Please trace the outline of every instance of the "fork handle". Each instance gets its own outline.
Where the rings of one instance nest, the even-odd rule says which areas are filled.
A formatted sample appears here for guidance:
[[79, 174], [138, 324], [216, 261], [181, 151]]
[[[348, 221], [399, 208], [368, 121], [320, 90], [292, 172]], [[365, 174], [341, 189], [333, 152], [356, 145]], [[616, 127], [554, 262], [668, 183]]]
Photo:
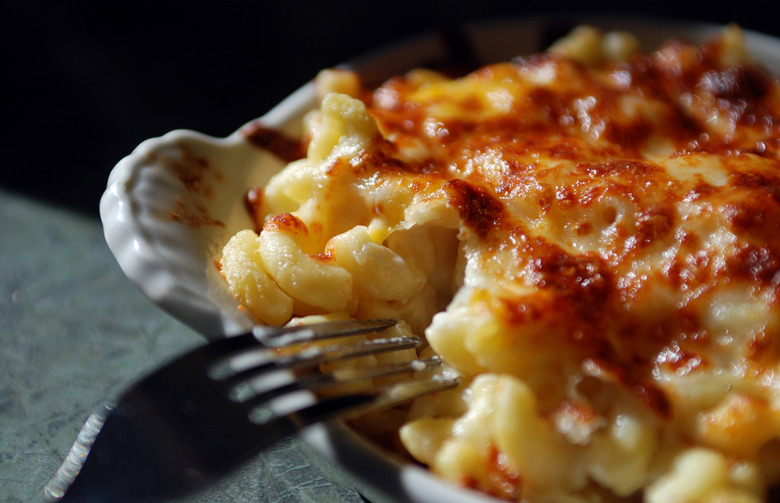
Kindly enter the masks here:
[[[294, 425], [280, 425], [279, 431], [267, 431], [271, 435], [248, 438], [249, 448], [241, 452], [233, 451], [234, 457], [228, 461], [198, 458], [189, 447], [180, 429], [173, 430], [176, 421], [167, 421], [165, 417], [153, 415], [157, 408], [140, 406], [138, 399], [131, 401], [122, 401], [114, 409], [110, 403], [98, 409], [90, 417], [62, 466], [45, 490], [48, 503], [139, 503], [165, 500], [201, 489], [214, 480], [219, 468], [226, 472], [244, 461], [263, 447], [295, 431]], [[161, 436], [175, 437], [182, 442], [165, 442]], [[141, 415], [146, 417], [146, 421], [138, 420]]]
[[79, 501], [73, 496], [68, 496], [67, 491], [82, 468], [86, 457], [90, 451], [98, 434], [102, 428], [108, 416], [115, 407], [115, 403], [111, 400], [107, 400], [95, 409], [84, 424], [75, 441], [58, 470], [44, 488], [42, 502], [47, 503]]

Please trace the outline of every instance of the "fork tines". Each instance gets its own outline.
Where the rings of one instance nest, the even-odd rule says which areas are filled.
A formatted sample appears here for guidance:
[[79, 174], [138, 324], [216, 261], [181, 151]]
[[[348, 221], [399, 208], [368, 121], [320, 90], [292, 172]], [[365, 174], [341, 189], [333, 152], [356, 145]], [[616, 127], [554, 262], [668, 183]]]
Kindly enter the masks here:
[[458, 381], [453, 377], [435, 373], [442, 365], [438, 357], [400, 361], [368, 367], [352, 365], [347, 361], [367, 356], [419, 347], [422, 342], [417, 336], [358, 338], [352, 337], [380, 332], [396, 325], [396, 320], [374, 319], [358, 321], [349, 320], [283, 327], [257, 327], [251, 332], [263, 348], [245, 351], [222, 362], [213, 376], [231, 388], [231, 399], [245, 407], [254, 422], [262, 424], [282, 417], [300, 427], [335, 416], [343, 416], [394, 406], [424, 395], [454, 387]]

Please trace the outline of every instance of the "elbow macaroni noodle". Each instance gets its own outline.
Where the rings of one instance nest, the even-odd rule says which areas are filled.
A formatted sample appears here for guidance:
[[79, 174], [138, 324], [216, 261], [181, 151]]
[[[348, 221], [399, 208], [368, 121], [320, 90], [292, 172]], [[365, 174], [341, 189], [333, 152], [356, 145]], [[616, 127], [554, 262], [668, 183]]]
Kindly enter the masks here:
[[[410, 407], [364, 418], [357, 424], [370, 435], [393, 429], [407, 453], [445, 479], [510, 500], [536, 502], [760, 502], [780, 479], [780, 142], [780, 85], [751, 61], [738, 28], [732, 26], [702, 46], [674, 40], [645, 55], [632, 35], [579, 28], [541, 54], [489, 66], [455, 79], [425, 69], [398, 76], [370, 93], [353, 72], [326, 70], [316, 80], [321, 106], [307, 117], [307, 158], [292, 162], [262, 189], [256, 230], [243, 230], [226, 242], [218, 265], [237, 300], [262, 323], [282, 324], [294, 319], [393, 317], [404, 321], [392, 330], [426, 336], [425, 353], [437, 353], [462, 376], [459, 388], [416, 400]], [[416, 357], [415, 350], [361, 360], [357, 366]]]

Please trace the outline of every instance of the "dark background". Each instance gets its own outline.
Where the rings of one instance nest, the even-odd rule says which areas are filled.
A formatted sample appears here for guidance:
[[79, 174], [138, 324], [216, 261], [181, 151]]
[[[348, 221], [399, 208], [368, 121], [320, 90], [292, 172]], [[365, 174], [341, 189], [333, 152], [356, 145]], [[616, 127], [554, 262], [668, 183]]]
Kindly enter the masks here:
[[610, 13], [723, 23], [734, 21], [749, 29], [780, 36], [780, 26], [770, 2], [717, 2], [654, 1], [616, 2], [479, 0], [474, 2], [392, 1], [308, 1], [280, 0], [245, 2], [86, 2], [5, 0], [2, 17], [3, 76], [5, 100], [0, 188], [97, 217], [98, 201], [112, 166], [144, 139], [181, 127], [225, 137], [247, 121], [259, 116], [322, 69], [404, 37], [473, 21], [556, 13]]

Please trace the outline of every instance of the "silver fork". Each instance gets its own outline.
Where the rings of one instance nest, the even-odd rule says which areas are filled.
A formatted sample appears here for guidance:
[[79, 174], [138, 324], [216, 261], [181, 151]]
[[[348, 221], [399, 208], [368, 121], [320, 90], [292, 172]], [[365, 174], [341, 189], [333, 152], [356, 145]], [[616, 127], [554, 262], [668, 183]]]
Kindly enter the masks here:
[[43, 491], [47, 502], [86, 502], [159, 501], [193, 492], [230, 471], [275, 442], [313, 423], [393, 406], [456, 385], [454, 378], [432, 378], [430, 371], [440, 365], [439, 359], [417, 360], [365, 370], [320, 371], [321, 364], [417, 346], [421, 343], [418, 337], [393, 337], [325, 342], [320, 341], [379, 332], [396, 324], [393, 320], [363, 320], [326, 323], [283, 328], [259, 327], [248, 333], [203, 345], [172, 361], [131, 387], [116, 401], [109, 402], [91, 415], [59, 470]]

